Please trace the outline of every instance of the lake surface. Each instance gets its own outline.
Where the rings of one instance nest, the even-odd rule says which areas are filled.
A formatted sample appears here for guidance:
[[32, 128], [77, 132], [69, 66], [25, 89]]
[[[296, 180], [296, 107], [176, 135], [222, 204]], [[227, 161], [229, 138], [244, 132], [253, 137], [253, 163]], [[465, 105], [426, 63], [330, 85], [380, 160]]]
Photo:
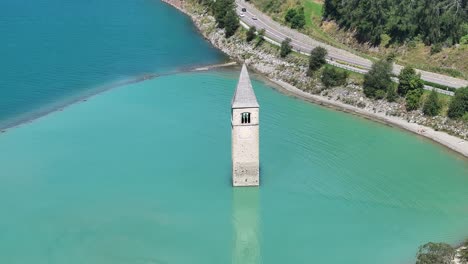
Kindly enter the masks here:
[[[0, 134], [0, 263], [94, 263], [99, 264], [138, 263], [314, 263], [405, 264], [413, 263], [418, 246], [429, 241], [461, 242], [468, 234], [468, 161], [439, 146], [413, 135], [350, 115], [327, 109], [282, 95], [260, 80], [254, 80], [254, 86], [261, 108], [261, 188], [232, 188], [230, 184], [230, 105], [240, 68], [220, 71], [172, 74], [134, 84], [121, 86]], [[30, 86], [15, 82], [17, 71], [11, 69], [8, 77], [11, 85], [0, 87], [3, 120], [19, 120], [18, 116], [37, 112], [58, 102], [65, 102], [83, 94], [99, 91], [99, 86], [121, 80], [121, 75], [131, 79], [147, 72], [166, 73], [187, 67], [221, 61], [224, 57], [215, 51], [194, 32], [189, 20], [157, 1], [121, 1], [117, 3], [102, 1], [65, 1], [63, 5], [43, 0], [44, 8], [63, 8], [68, 5], [86, 6], [101, 3], [103, 8], [93, 16], [97, 20], [110, 17], [127, 26], [128, 12], [136, 17], [162, 15], [182, 32], [166, 46], [158, 46], [162, 41], [135, 41], [133, 50], [139, 50], [142, 68], [123, 59], [133, 58], [131, 51], [125, 56], [108, 45], [93, 54], [114, 53], [107, 61], [126, 65], [116, 74], [111, 70], [73, 76], [73, 71], [57, 75], [46, 82], [25, 77]], [[153, 28], [137, 27], [151, 35], [153, 30], [165, 32], [163, 24], [155, 23]], [[115, 34], [115, 42], [134, 41], [125, 34]], [[86, 68], [78, 56], [69, 69]], [[117, 16], [112, 11], [121, 5], [129, 5], [124, 9]], [[36, 72], [49, 72], [44, 63]], [[67, 48], [87, 46], [70, 43]], [[165, 61], [185, 53], [179, 60]], [[107, 63], [96, 65], [106, 70]], [[9, 68], [0, 60], [0, 67]], [[74, 78], [83, 84], [75, 85]], [[68, 81], [68, 86], [57, 86]]]
[[0, 5], [0, 34], [2, 38], [0, 45], [0, 128], [8, 126], [71, 101], [75, 98], [86, 94], [93, 93], [101, 87], [135, 78], [145, 74], [164, 73], [196, 65], [206, 65], [221, 61], [224, 56], [198, 35], [189, 18], [182, 15], [176, 10], [165, 5], [158, 0], [124, 0], [120, 1], [100, 0], [87, 1], [69, 0], [1, 0]]

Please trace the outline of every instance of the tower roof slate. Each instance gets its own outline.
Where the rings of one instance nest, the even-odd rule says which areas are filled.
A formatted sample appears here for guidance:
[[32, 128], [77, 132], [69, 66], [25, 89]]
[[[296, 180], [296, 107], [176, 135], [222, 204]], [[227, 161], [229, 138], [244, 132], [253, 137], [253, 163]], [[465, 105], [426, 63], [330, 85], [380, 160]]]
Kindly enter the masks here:
[[260, 108], [256, 98], [251, 82], [247, 68], [245, 64], [242, 67], [241, 73], [239, 79], [236, 90], [234, 96], [232, 100], [232, 108]]

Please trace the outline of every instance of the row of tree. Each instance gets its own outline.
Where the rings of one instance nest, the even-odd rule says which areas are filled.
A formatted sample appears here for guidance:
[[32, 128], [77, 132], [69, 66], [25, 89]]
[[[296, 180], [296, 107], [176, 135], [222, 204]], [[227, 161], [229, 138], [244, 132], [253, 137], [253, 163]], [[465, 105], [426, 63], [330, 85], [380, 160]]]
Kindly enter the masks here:
[[339, 0], [325, 0], [323, 10], [323, 19], [328, 20], [335, 20], [341, 26], [347, 29], [351, 29], [356, 31], [358, 40], [376, 45], [380, 44], [382, 40], [385, 36], [390, 37], [390, 42], [402, 43], [419, 37], [427, 45], [442, 43], [452, 45], [459, 42], [462, 37], [468, 34], [468, 9], [467, 0], [349, 0], [345, 1]]
[[[442, 105], [438, 94], [434, 89], [424, 102], [422, 102], [422, 97], [424, 89], [424, 83], [418, 73], [411, 67], [405, 67], [400, 73], [398, 77], [399, 81], [397, 87], [392, 80], [392, 60], [385, 59], [374, 63], [370, 71], [364, 77], [364, 81], [363, 85], [364, 93], [368, 98], [381, 99], [385, 98], [389, 101], [394, 101], [400, 96], [405, 98], [406, 109], [410, 111], [418, 109], [422, 106], [422, 110], [425, 115], [432, 116], [436, 116], [441, 112]], [[468, 87], [457, 89], [453, 98], [450, 103], [447, 115], [451, 118], [455, 119], [463, 117], [468, 119]]]
[[[400, 96], [405, 98], [407, 111], [417, 110], [421, 107], [424, 84], [419, 74], [411, 67], [405, 67], [398, 76], [399, 82], [397, 88], [392, 80], [392, 59], [385, 59], [374, 63], [371, 69], [364, 77], [364, 81], [363, 86], [365, 95], [370, 98], [381, 99], [385, 98], [389, 101], [394, 101]], [[235, 4], [234, 0], [218, 0], [214, 2], [206, 0], [200, 0], [202, 4], [208, 6], [213, 13], [219, 28], [224, 28], [226, 37], [234, 35], [239, 25], [239, 21], [235, 11]], [[463, 118], [468, 120], [468, 87], [457, 90], [455, 95], [449, 106], [448, 115], [451, 118]], [[322, 72], [321, 79], [326, 88], [345, 84], [349, 74], [346, 71], [338, 70], [332, 67], [325, 67]], [[317, 47], [312, 50], [309, 58], [308, 75], [311, 76], [326, 64], [327, 51], [322, 47]], [[442, 106], [437, 92], [433, 91], [427, 98], [422, 106], [423, 114], [434, 116], [439, 114]], [[264, 40], [264, 30], [260, 30], [257, 34], [255, 28], [251, 27], [246, 34], [246, 38], [248, 43], [257, 37], [256, 46], [260, 45]], [[285, 57], [292, 52], [291, 39], [286, 39], [281, 43], [280, 53], [280, 57]], [[292, 12], [289, 19], [293, 19], [297, 12]]]

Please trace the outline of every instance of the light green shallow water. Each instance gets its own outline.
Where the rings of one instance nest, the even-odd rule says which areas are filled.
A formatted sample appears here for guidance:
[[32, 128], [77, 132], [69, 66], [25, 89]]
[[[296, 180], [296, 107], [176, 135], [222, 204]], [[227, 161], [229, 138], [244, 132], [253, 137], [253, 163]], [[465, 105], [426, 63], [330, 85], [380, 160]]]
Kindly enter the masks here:
[[403, 264], [412, 262], [418, 246], [428, 241], [459, 242], [468, 235], [468, 162], [438, 146], [410, 134], [343, 113], [333, 111], [284, 96], [258, 81], [253, 83], [261, 106], [261, 168], [262, 186], [258, 189], [233, 189], [230, 185], [230, 105], [238, 71], [177, 74], [115, 89], [0, 135], [0, 263], [98, 263], [103, 264], [114, 263], [214, 263], [316, 263]]

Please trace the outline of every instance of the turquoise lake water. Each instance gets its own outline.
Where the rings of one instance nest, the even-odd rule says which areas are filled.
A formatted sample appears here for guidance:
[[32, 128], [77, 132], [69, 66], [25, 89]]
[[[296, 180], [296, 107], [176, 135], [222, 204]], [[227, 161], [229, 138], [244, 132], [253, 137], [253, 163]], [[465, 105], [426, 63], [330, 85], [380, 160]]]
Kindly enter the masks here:
[[[468, 161], [431, 142], [408, 133], [282, 95], [258, 79], [253, 83], [261, 108], [261, 188], [233, 189], [230, 184], [230, 105], [240, 68], [207, 72], [170, 74], [147, 81], [118, 87], [33, 121], [8, 130], [0, 136], [0, 263], [77, 263], [107, 264], [122, 263], [141, 264], [178, 263], [308, 263], [413, 264], [418, 246], [429, 241], [457, 243], [468, 236]], [[99, 91], [100, 86], [137, 77], [146, 73], [168, 73], [182, 68], [222, 61], [224, 57], [207, 44], [195, 31], [188, 18], [156, 1], [69, 1], [39, 0], [36, 9], [8, 1], [0, 2], [0, 32], [9, 32], [11, 39], [30, 38], [25, 34], [14, 34], [11, 25], [24, 26], [24, 32], [37, 23], [55, 24], [47, 38], [40, 32], [33, 32], [75, 58], [69, 61], [57, 55], [61, 71], [55, 71], [39, 42], [20, 43], [28, 49], [3, 51], [9, 60], [0, 60], [0, 67], [7, 75], [0, 83], [0, 122], [5, 125], [50, 108], [58, 102], [68, 102], [80, 95]], [[88, 30], [78, 46], [71, 39], [82, 26], [78, 23], [88, 24]], [[169, 34], [164, 28], [169, 24], [178, 29]], [[22, 18], [13, 16], [13, 12], [30, 12]], [[34, 57], [38, 60], [29, 65], [26, 57]], [[40, 9], [48, 15], [38, 19]], [[51, 19], [53, 13], [65, 20]], [[163, 41], [155, 32], [168, 36]], [[26, 64], [28, 71], [19, 71]], [[15, 68], [6, 62], [17, 63]]]
[[460, 242], [467, 234], [468, 212], [468, 165], [466, 161], [433, 144], [409, 134], [349, 115], [333, 111], [287, 97], [258, 81], [254, 85], [261, 107], [261, 168], [262, 186], [258, 189], [233, 189], [230, 184], [230, 101], [236, 83], [237, 71], [171, 75], [115, 89], [0, 135], [1, 152], [0, 207], [4, 213], [0, 219], [0, 246], [3, 250], [0, 259], [2, 263], [314, 263], [351, 263], [372, 264], [411, 263], [418, 246], [428, 241]]

